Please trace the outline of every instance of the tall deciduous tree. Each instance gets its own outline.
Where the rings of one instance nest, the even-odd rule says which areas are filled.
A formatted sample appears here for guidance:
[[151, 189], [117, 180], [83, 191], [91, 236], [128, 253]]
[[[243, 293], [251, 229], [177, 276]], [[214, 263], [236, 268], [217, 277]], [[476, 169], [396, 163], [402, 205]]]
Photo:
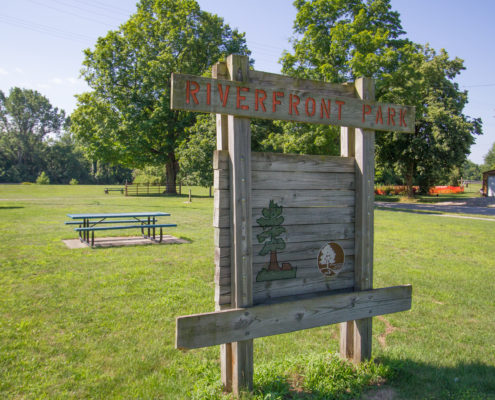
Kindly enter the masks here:
[[484, 171], [489, 170], [494, 170], [495, 168], [495, 144], [494, 142], [492, 146], [490, 149], [484, 157], [484, 164], [482, 167]]
[[45, 147], [43, 140], [50, 134], [58, 134], [66, 122], [64, 110], [59, 110], [51, 105], [48, 99], [36, 91], [16, 87], [11, 89], [8, 97], [0, 90], [0, 141], [2, 156], [4, 157], [0, 179], [7, 181], [26, 180], [33, 181], [39, 174], [43, 168]]
[[165, 165], [169, 189], [175, 193], [175, 181], [178, 169], [176, 154], [177, 145], [185, 138], [185, 128], [194, 124], [195, 118], [194, 114], [170, 110], [170, 76], [172, 72], [196, 74], [202, 74], [214, 63], [227, 54], [249, 54], [245, 42], [244, 35], [226, 25], [220, 17], [200, 10], [195, 0], [141, 0], [137, 6], [137, 12], [116, 31], [110, 31], [105, 37], [99, 38], [94, 50], [86, 50], [82, 74], [93, 91], [78, 96], [78, 107], [72, 115], [72, 127], [77, 136], [87, 144], [88, 151], [92, 156], [104, 161], [123, 164], [133, 167], [142, 167], [146, 165]]
[[377, 136], [377, 158], [381, 164], [393, 166], [405, 180], [408, 187], [409, 197], [413, 195], [412, 184], [418, 184], [422, 193], [427, 193], [429, 188], [438, 182], [445, 181], [455, 168], [460, 169], [464, 163], [476, 136], [482, 133], [481, 120], [467, 116], [462, 112], [468, 100], [467, 91], [461, 91], [454, 79], [464, 68], [462, 60], [458, 58], [450, 59], [445, 49], [438, 54], [432, 48], [416, 45], [403, 49], [400, 61], [394, 71], [384, 76], [377, 84], [377, 97], [382, 101], [403, 103], [416, 106], [416, 119], [415, 134], [384, 133]]
[[467, 92], [460, 90], [454, 79], [464, 67], [462, 60], [456, 58], [451, 60], [443, 49], [438, 55], [431, 48], [417, 45], [404, 38], [399, 14], [391, 9], [390, 0], [296, 0], [294, 4], [298, 10], [294, 27], [296, 36], [293, 41], [295, 51], [282, 56], [283, 72], [297, 77], [317, 79], [339, 83], [365, 76], [375, 78], [377, 100], [416, 106], [416, 133], [412, 135], [391, 133], [377, 135], [377, 158], [380, 163], [393, 166], [400, 173], [407, 184], [411, 196], [413, 182], [419, 184], [425, 191], [436, 180], [446, 177], [453, 167], [460, 167], [465, 160], [475, 135], [481, 134], [481, 121], [464, 116], [463, 109], [467, 101]]

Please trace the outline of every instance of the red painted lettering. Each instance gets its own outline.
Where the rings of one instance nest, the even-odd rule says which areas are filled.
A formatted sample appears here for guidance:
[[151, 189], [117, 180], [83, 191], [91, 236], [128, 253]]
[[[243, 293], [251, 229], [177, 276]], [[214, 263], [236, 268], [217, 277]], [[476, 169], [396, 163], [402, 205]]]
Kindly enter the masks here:
[[376, 115], [375, 123], [378, 124], [378, 123], [383, 124], [383, 119], [381, 106], [378, 106], [377, 112]]
[[338, 120], [341, 120], [341, 116], [342, 106], [346, 104], [344, 103], [346, 102], [337, 100], [335, 102], [338, 106]]
[[[313, 98], [309, 97], [308, 97], [305, 102], [305, 111], [308, 116], [312, 116], [315, 114], [316, 108], [315, 100]], [[311, 111], [309, 111], [309, 105], [311, 102]]]
[[327, 100], [327, 104], [325, 101], [326, 100], [322, 98], [321, 100], [320, 107], [320, 118], [323, 118], [324, 112], [328, 120], [330, 118], [331, 108], [330, 109], [331, 104], [331, 100]]
[[[188, 81], [190, 80], [186, 81], [186, 104], [190, 104], [191, 97], [195, 104], [199, 104], [199, 102], [196, 96], [196, 95], [200, 89], [200, 87], [198, 83], [194, 81]], [[191, 86], [195, 86], [192, 89]]]
[[407, 127], [405, 120], [406, 111], [408, 111], [405, 109], [400, 109], [400, 117], [399, 122], [400, 120], [399, 126], [402, 126]]
[[247, 98], [244, 96], [242, 96], [240, 95], [241, 91], [244, 92], [249, 92], [249, 88], [245, 87], [237, 87], [236, 107], [237, 109], [248, 110], [249, 110], [249, 106], [247, 105], [241, 105], [241, 101], [243, 101]]
[[289, 102], [289, 114], [292, 115], [294, 111], [296, 115], [300, 115], [299, 114], [297, 107], [300, 102], [300, 100], [299, 96], [291, 94], [290, 93]]
[[276, 105], [280, 105], [282, 103], [276, 98], [279, 97], [284, 97], [284, 92], [273, 92], [272, 99], [272, 112], [276, 113]]
[[226, 85], [226, 88], [224, 93], [221, 83], [218, 84], [218, 89], [221, 102], [222, 102], [222, 106], [225, 107], [227, 103], [230, 87], [229, 85]]
[[371, 114], [371, 106], [366, 104], [363, 104], [362, 118], [362, 122], [365, 122], [365, 116]]
[[206, 98], [207, 105], [210, 105], [211, 103], [211, 83], [207, 83], [207, 100]]
[[264, 104], [264, 100], [266, 99], [267, 95], [265, 91], [260, 89], [256, 89], [255, 92], [255, 110], [258, 111], [259, 109], [260, 104], [263, 111], [264, 112], [266, 112], [266, 108]]
[[395, 126], [395, 120], [394, 122], [395, 113], [395, 109], [389, 107], [388, 110], [388, 115], [387, 124]]

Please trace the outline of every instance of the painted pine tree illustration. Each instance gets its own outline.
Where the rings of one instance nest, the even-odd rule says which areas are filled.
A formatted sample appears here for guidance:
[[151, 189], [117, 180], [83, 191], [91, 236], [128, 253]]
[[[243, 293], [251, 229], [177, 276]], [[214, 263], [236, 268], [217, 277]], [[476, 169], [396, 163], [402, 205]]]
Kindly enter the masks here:
[[264, 215], [255, 221], [263, 228], [263, 232], [257, 235], [258, 242], [261, 243], [265, 242], [263, 247], [259, 254], [263, 256], [269, 254], [270, 254], [270, 262], [268, 268], [269, 271], [281, 271], [277, 258], [277, 250], [283, 250], [286, 245], [283, 239], [278, 236], [287, 231], [282, 225], [284, 218], [282, 215], [283, 207], [278, 205], [272, 200], [270, 200], [269, 207], [262, 210], [262, 215]]

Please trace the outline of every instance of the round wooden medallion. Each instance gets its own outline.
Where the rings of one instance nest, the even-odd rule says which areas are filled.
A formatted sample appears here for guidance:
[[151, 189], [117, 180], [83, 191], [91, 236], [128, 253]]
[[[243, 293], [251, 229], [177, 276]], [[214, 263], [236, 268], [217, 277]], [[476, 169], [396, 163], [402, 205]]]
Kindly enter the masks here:
[[320, 249], [317, 260], [319, 269], [322, 274], [326, 276], [336, 276], [343, 269], [345, 256], [342, 247], [338, 244], [334, 242], [329, 242], [324, 246]]

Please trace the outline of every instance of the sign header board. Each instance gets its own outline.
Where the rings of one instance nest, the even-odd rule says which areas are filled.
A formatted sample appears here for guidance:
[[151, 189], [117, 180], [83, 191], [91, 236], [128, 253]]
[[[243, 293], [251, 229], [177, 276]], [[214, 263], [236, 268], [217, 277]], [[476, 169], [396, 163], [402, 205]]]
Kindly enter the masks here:
[[414, 107], [375, 102], [351, 98], [328, 96], [302, 89], [263, 85], [259, 85], [255, 83], [222, 80], [175, 73], [172, 76], [172, 88], [171, 108], [189, 111], [233, 115], [241, 117], [280, 120], [352, 127], [374, 130], [414, 133], [415, 111]]

